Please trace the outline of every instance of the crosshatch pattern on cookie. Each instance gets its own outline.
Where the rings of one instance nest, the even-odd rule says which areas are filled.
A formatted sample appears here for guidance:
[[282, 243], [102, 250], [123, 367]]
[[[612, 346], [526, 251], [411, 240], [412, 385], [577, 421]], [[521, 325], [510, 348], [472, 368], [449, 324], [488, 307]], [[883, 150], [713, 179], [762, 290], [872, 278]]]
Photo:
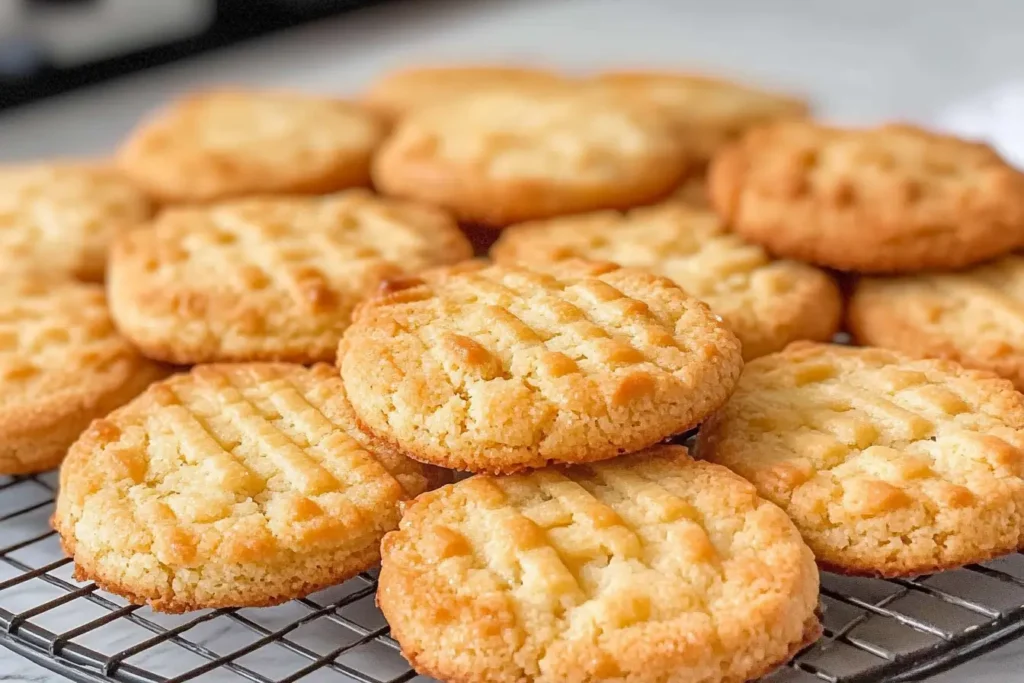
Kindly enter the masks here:
[[821, 562], [844, 571], [887, 574], [920, 573], [985, 559], [1017, 549], [1024, 530], [1024, 417], [1024, 399], [1005, 381], [940, 361], [914, 361], [889, 351], [802, 344], [749, 364], [731, 401], [701, 432], [700, 453], [750, 479], [766, 497], [784, 508], [793, 518]]
[[59, 464], [68, 447], [91, 420], [124, 403], [164, 373], [160, 368], [141, 357], [135, 348], [114, 329], [100, 285], [58, 279], [54, 281], [33, 277], [13, 277], [0, 284], [0, 379], [6, 390], [0, 398], [0, 472], [11, 474], [45, 471]]
[[732, 329], [742, 341], [747, 360], [783, 348], [787, 343], [800, 339], [829, 340], [838, 327], [841, 305], [838, 289], [828, 275], [813, 267], [795, 262], [773, 260], [762, 247], [748, 243], [728, 230], [715, 214], [675, 201], [625, 212], [608, 211], [520, 224], [506, 229], [491, 252], [496, 261], [531, 263], [558, 261], [573, 258], [614, 262], [624, 266], [640, 267], [670, 278], [689, 294], [706, 302]]
[[1004, 162], [990, 147], [902, 125], [889, 125], [873, 129], [834, 129], [810, 123], [791, 122], [757, 129], [716, 157], [708, 177], [712, 203], [741, 236], [764, 245], [775, 254], [839, 269], [863, 272], [911, 271], [962, 267], [1010, 252], [1024, 241], [1024, 176]]
[[[413, 504], [398, 531], [385, 537], [379, 600], [407, 657], [424, 672], [467, 680], [561, 680], [577, 667], [593, 676], [645, 671], [658, 681], [672, 668], [687, 670], [700, 682], [724, 665], [746, 672], [737, 681], [766, 672], [815, 631], [816, 573], [810, 553], [783, 512], [756, 496], [751, 486], [723, 469], [689, 460], [681, 447], [662, 447], [640, 454], [593, 465], [496, 478], [481, 475], [421, 498]], [[460, 642], [484, 611], [510, 631], [509, 636], [485, 629], [483, 647], [459, 651]], [[441, 591], [412, 606], [407, 589], [415, 584]], [[683, 632], [696, 635], [670, 649], [667, 643]]]
[[669, 280], [640, 271], [576, 261], [551, 265], [551, 274], [511, 265], [465, 267], [393, 286], [399, 288], [362, 305], [340, 351], [341, 372], [357, 413], [372, 433], [420, 457], [468, 457], [462, 464], [494, 471], [543, 464], [547, 458], [598, 458], [614, 456], [621, 447], [636, 450], [690, 427], [725, 399], [739, 370], [738, 343], [700, 302], [688, 296]]
[[310, 369], [282, 364], [203, 366], [154, 386], [129, 405], [94, 423], [73, 449], [63, 473], [55, 524], [83, 574], [118, 592], [171, 611], [201, 607], [275, 603], [329, 585], [373, 566], [381, 534], [398, 524], [398, 502], [424, 491], [429, 483], [422, 467], [403, 458], [374, 456], [354, 438], [336, 370], [323, 364]]
[[376, 186], [384, 193], [416, 198], [450, 208], [460, 220], [495, 226], [525, 220], [599, 209], [646, 204], [670, 193], [691, 165], [670, 121], [654, 109], [613, 98], [564, 89], [546, 90], [522, 89], [493, 91], [428, 107], [402, 120], [374, 159], [373, 175]]
[[356, 190], [319, 199], [254, 199], [222, 204], [208, 208], [170, 210], [150, 229], [126, 237], [115, 248], [111, 277], [111, 305], [122, 329], [148, 353], [180, 363], [225, 359], [283, 359], [308, 362], [333, 359], [342, 330], [348, 325], [356, 302], [384, 281], [421, 268], [458, 261], [471, 255], [471, 248], [452, 220], [435, 208], [375, 198], [366, 191]]
[[859, 341], [918, 356], [949, 358], [968, 366], [992, 371], [1012, 381], [1018, 389], [1024, 388], [1024, 256], [1011, 255], [965, 271], [945, 273], [927, 273], [897, 278], [864, 278], [857, 283], [850, 305], [849, 326]]
[[69, 283], [63, 286], [35, 278], [21, 278], [0, 285], [0, 377], [8, 389], [0, 397], [0, 404], [20, 404], [29, 396], [70, 390], [69, 379], [81, 373], [101, 374], [113, 364], [134, 356], [130, 346], [116, 332], [106, 307], [102, 287]]
[[108, 246], [118, 234], [137, 227], [151, 216], [153, 207], [149, 199], [126, 178], [113, 169], [98, 164], [63, 163], [0, 166], [0, 271], [7, 273], [35, 272], [73, 276], [90, 281], [102, 281]]

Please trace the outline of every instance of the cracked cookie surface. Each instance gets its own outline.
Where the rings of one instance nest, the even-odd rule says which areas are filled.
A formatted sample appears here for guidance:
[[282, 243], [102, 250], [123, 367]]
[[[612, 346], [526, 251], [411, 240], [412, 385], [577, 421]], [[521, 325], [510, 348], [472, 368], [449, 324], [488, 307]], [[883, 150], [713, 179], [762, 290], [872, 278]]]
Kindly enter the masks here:
[[506, 477], [476, 476], [422, 496], [408, 506], [398, 529], [383, 539], [378, 601], [405, 656], [419, 672], [460, 683], [577, 683], [612, 680], [639, 683], [740, 683], [768, 673], [821, 633], [816, 616], [818, 576], [813, 557], [786, 514], [757, 495], [751, 485], [724, 468], [689, 458], [681, 446], [660, 446], [633, 455], [590, 465], [547, 469]]
[[776, 351], [797, 340], [828, 341], [839, 328], [842, 305], [839, 289], [827, 273], [799, 262], [773, 260], [762, 247], [750, 244], [728, 230], [715, 213], [687, 205], [683, 200], [623, 212], [607, 211], [519, 224], [505, 229], [490, 253], [496, 261], [532, 264], [559, 261], [572, 258], [614, 262], [624, 266], [641, 268], [670, 278], [691, 295], [707, 303], [742, 341], [745, 361]]
[[179, 612], [210, 607], [261, 606], [280, 603], [338, 583], [377, 564], [381, 537], [399, 524], [399, 504], [439, 483], [440, 472], [410, 460], [368, 451], [359, 439], [336, 369], [327, 365], [241, 364], [200, 366], [152, 386], [135, 400], [94, 423], [71, 449], [63, 468], [53, 523], [68, 554], [75, 558], [77, 578], [96, 581], [102, 588], [162, 611]]
[[782, 507], [792, 518], [820, 562], [830, 569], [853, 574], [895, 576], [922, 574], [986, 560], [1018, 549], [1024, 536], [1024, 397], [1006, 380], [947, 361], [913, 359], [887, 350], [802, 343], [749, 363], [730, 402], [700, 430], [698, 455], [726, 466], [754, 483], [761, 495]]
[[150, 357], [181, 364], [223, 361], [281, 360], [304, 363], [334, 360], [337, 345], [358, 301], [376, 289], [382, 281], [422, 268], [457, 262], [472, 255], [472, 247], [449, 216], [432, 207], [376, 197], [364, 190], [352, 190], [324, 197], [247, 199], [201, 207], [166, 210], [151, 227], [125, 236], [115, 245], [110, 263], [109, 290], [112, 311], [120, 329]]
[[421, 278], [391, 283], [382, 295], [362, 303], [338, 350], [341, 374], [362, 426], [375, 439], [424, 462], [470, 471], [509, 472], [556, 462], [592, 462], [647, 447], [696, 425], [728, 397], [742, 366], [739, 342], [704, 304], [686, 293], [669, 279], [635, 269], [578, 261], [567, 261], [540, 267], [470, 263], [426, 273]]
[[716, 156], [709, 173], [709, 190], [713, 205], [739, 235], [764, 246], [775, 255], [846, 271], [877, 273], [961, 268], [1006, 253], [1024, 244], [1024, 175], [1007, 164], [988, 146], [932, 133], [906, 125], [889, 125], [872, 129], [838, 129], [807, 122], [789, 122], [754, 130]]

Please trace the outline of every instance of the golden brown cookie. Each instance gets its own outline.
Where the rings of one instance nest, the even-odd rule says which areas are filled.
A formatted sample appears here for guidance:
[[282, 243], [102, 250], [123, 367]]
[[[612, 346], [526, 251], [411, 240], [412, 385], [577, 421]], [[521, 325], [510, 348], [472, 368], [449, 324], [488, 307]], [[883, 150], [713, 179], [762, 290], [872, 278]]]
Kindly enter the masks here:
[[327, 365], [239, 364], [202, 366], [154, 385], [129, 404], [96, 421], [73, 446], [61, 471], [61, 483], [53, 523], [68, 554], [75, 559], [77, 579], [94, 581], [105, 589], [160, 611], [179, 612], [210, 607], [262, 606], [280, 603], [338, 583], [377, 564], [381, 537], [399, 524], [399, 504], [439, 483], [440, 472], [409, 460], [370, 452], [358, 440], [337, 370]]
[[707, 178], [702, 174], [692, 174], [679, 185], [671, 195], [671, 199], [679, 200], [692, 207], [704, 209], [710, 209], [711, 207], [707, 189]]
[[284, 360], [304, 363], [333, 360], [342, 331], [348, 326], [355, 304], [384, 281], [424, 267], [457, 262], [472, 255], [471, 247], [450, 217], [433, 207], [376, 197], [363, 189], [323, 197], [246, 199], [203, 207], [170, 209], [159, 216], [151, 229], [133, 232], [118, 242], [112, 252], [109, 280], [111, 307], [119, 328], [150, 357], [180, 364], [220, 361]]
[[39, 273], [60, 278], [67, 276], [98, 282], [103, 280], [109, 245], [117, 235], [141, 225], [152, 215], [154, 207], [144, 193], [114, 168], [98, 163], [58, 162], [0, 166], [0, 273], [11, 274]]
[[499, 227], [513, 222], [604, 208], [622, 208], [650, 202], [668, 194], [682, 178], [689, 164], [670, 120], [656, 109], [613, 98], [564, 89], [540, 90], [490, 91], [475, 97], [458, 99], [422, 109], [403, 119], [374, 160], [373, 181], [382, 192], [437, 204], [453, 211], [460, 220]]
[[426, 106], [475, 95], [495, 89], [544, 89], [569, 86], [571, 82], [556, 73], [538, 68], [493, 65], [457, 66], [441, 66], [404, 68], [387, 73], [372, 83], [362, 101], [370, 108], [390, 120], [394, 120]]
[[0, 280], [0, 474], [23, 474], [47, 470], [61, 463], [67, 448], [92, 421], [127, 401], [164, 374], [163, 370], [145, 359], [113, 328], [100, 285], [36, 277], [10, 277]]
[[742, 342], [745, 360], [783, 349], [790, 342], [802, 339], [828, 341], [839, 328], [842, 303], [837, 285], [825, 272], [798, 262], [772, 260], [763, 248], [746, 242], [726, 228], [713, 212], [688, 206], [679, 200], [635, 209], [625, 212], [607, 211], [519, 224], [504, 230], [490, 253], [496, 261], [506, 263], [542, 264], [574, 258], [611, 262], [643, 269], [671, 278], [691, 295], [704, 301], [719, 315]]
[[619, 97], [648, 102], [664, 110], [677, 125], [688, 151], [697, 159], [705, 163], [725, 144], [735, 139], [751, 127], [777, 120], [806, 117], [810, 109], [805, 101], [787, 95], [759, 90], [734, 82], [699, 75], [666, 71], [614, 71], [601, 74], [596, 80], [597, 86]]
[[727, 399], [742, 366], [739, 342], [708, 308], [667, 279], [637, 270], [570, 260], [546, 266], [546, 273], [517, 265], [466, 264], [390, 285], [383, 294], [362, 304], [338, 351], [341, 374], [363, 429], [377, 442], [422, 461], [461, 470], [505, 473], [557, 463], [597, 461], [641, 449], [694, 426]]
[[739, 234], [781, 256], [842, 270], [875, 273], [960, 268], [1003, 254], [1024, 243], [1024, 175], [1010, 167], [989, 147], [903, 125], [891, 125], [863, 130], [829, 128], [813, 123], [790, 122], [755, 130], [717, 156], [710, 171], [709, 188], [713, 205]]
[[205, 202], [261, 193], [320, 194], [369, 184], [369, 170], [372, 154], [385, 135], [385, 124], [356, 104], [324, 97], [285, 92], [220, 90], [191, 95], [144, 121], [120, 148], [119, 159], [122, 168], [151, 194], [166, 202]]
[[1012, 381], [1018, 389], [1024, 389], [1024, 256], [1011, 255], [963, 271], [944, 273], [931, 273], [885, 278], [862, 278], [855, 286], [850, 302], [847, 327], [860, 342], [892, 349], [917, 357], [948, 358], [969, 367], [992, 371]]
[[887, 350], [799, 343], [780, 353], [757, 359], [746, 366], [736, 391], [725, 407], [702, 427], [698, 447], [700, 456], [728, 467], [754, 483], [761, 495], [783, 508], [795, 522], [820, 563], [830, 569], [851, 574], [893, 576], [917, 575], [983, 561], [1017, 550], [1024, 541], [1024, 400], [1008, 381], [946, 361], [913, 359]]
[[639, 683], [715, 683], [752, 680], [774, 669], [821, 633], [815, 613], [819, 578], [812, 555], [783, 511], [757, 496], [752, 486], [726, 469], [690, 459], [682, 446], [661, 446], [634, 455], [591, 465], [560, 469], [550, 468], [512, 477], [476, 476], [421, 496], [406, 508], [399, 530], [384, 536], [378, 601], [405, 656], [420, 673], [459, 683], [561, 683], [567, 681], [627, 681]]

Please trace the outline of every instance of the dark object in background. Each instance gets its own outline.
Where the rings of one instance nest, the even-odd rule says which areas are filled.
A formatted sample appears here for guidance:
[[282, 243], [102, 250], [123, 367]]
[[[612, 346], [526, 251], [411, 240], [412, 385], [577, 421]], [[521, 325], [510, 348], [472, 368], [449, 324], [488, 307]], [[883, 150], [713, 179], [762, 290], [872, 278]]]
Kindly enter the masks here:
[[177, 60], [268, 33], [365, 6], [383, 4], [384, 0], [131, 0], [1, 0], [0, 5], [0, 111], [86, 85]]

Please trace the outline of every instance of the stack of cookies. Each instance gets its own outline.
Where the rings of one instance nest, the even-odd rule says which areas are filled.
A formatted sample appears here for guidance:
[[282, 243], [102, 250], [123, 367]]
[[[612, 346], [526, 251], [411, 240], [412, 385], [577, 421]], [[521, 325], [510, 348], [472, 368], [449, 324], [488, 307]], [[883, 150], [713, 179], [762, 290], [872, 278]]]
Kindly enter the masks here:
[[[902, 126], [843, 131], [815, 124], [801, 100], [687, 74], [618, 72], [583, 78], [512, 66], [409, 69], [384, 76], [358, 102], [280, 92], [216, 91], [192, 95], [142, 123], [110, 162], [38, 164], [0, 169], [0, 473], [27, 473], [63, 464], [54, 524], [82, 579], [159, 610], [271, 605], [311, 593], [381, 564], [378, 600], [406, 657], [419, 672], [462, 683], [579, 681], [739, 682], [765, 675], [818, 637], [818, 566], [856, 575], [907, 576], [988, 560], [1024, 545], [1024, 398], [1013, 385], [1024, 386], [1024, 261], [1008, 253], [1024, 245], [1024, 178], [986, 147]], [[848, 286], [848, 328], [862, 348], [828, 344], [844, 324], [842, 283]], [[696, 460], [679, 443], [699, 426]]]

